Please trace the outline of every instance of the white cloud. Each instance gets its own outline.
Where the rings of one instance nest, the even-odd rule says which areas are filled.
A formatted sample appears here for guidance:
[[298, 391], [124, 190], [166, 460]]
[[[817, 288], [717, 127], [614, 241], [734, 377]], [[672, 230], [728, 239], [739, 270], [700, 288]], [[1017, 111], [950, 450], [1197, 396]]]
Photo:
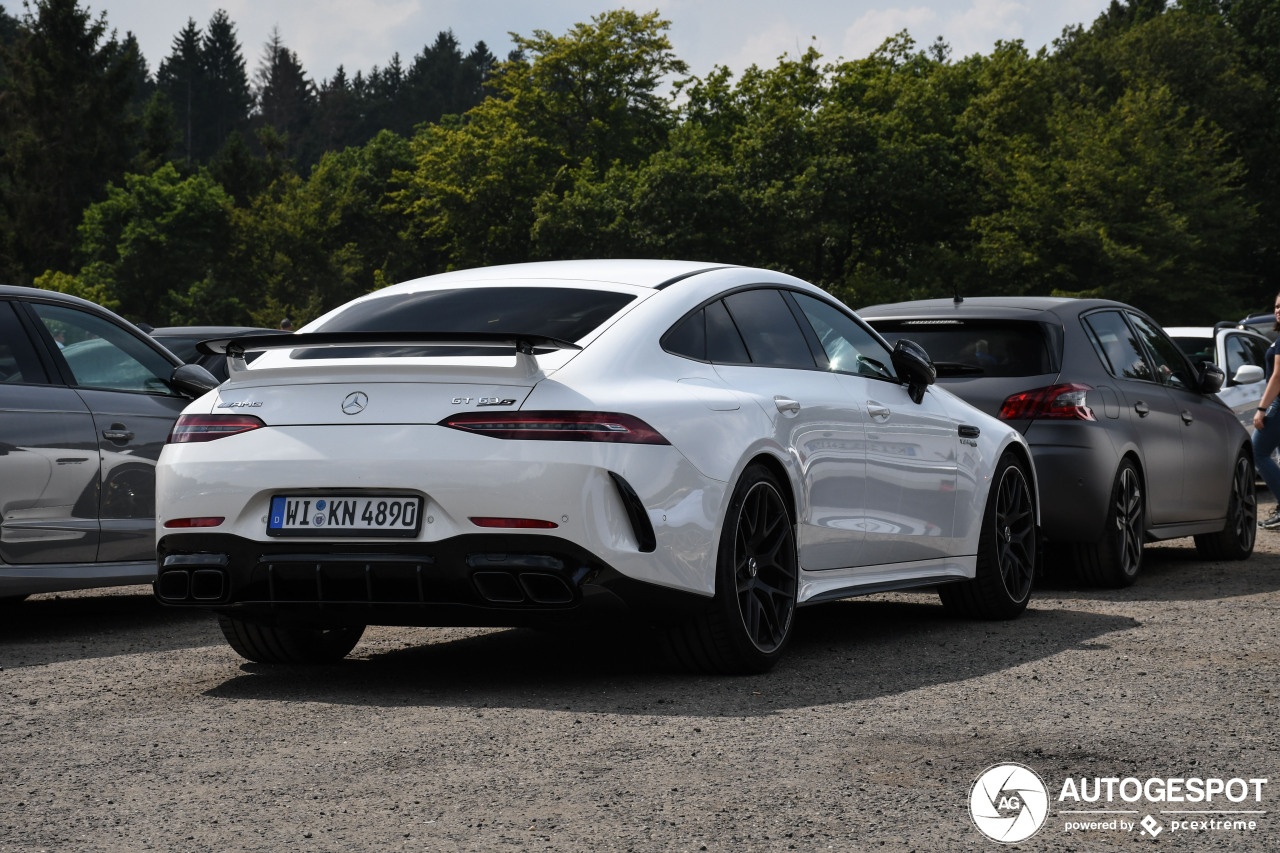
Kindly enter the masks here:
[[886, 39], [906, 29], [917, 42], [931, 42], [941, 31], [938, 14], [930, 8], [919, 6], [903, 9], [880, 9], [869, 11], [856, 20], [845, 32], [841, 48], [843, 58], [851, 60], [865, 57], [881, 46]]

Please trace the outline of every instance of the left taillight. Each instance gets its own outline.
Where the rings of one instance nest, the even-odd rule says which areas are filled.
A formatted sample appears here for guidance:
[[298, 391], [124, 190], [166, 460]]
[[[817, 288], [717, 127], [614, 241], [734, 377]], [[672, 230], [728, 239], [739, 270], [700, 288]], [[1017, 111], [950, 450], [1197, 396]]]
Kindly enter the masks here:
[[617, 413], [573, 411], [530, 411], [489, 413], [469, 412], [452, 416], [438, 422], [442, 426], [501, 439], [599, 442], [668, 445], [668, 441], [647, 423], [633, 416]]
[[259, 418], [247, 415], [198, 414], [180, 416], [168, 436], [168, 443], [206, 442], [246, 432], [266, 426]]

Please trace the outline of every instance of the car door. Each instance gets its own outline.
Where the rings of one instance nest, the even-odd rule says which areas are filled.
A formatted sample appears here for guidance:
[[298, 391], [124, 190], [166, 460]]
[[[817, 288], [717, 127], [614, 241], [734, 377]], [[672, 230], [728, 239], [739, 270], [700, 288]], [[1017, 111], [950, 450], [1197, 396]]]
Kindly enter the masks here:
[[1241, 332], [1230, 331], [1222, 334], [1222, 356], [1220, 364], [1226, 374], [1226, 381], [1217, 396], [1234, 412], [1236, 417], [1246, 429], [1252, 430], [1253, 415], [1261, 399], [1266, 383], [1260, 378], [1252, 382], [1239, 382], [1237, 378], [1242, 367], [1257, 367], [1265, 373], [1264, 364], [1267, 344], [1252, 335]]
[[0, 564], [17, 565], [94, 562], [99, 545], [98, 498], [99, 466], [94, 424], [85, 402], [73, 391], [53, 378], [53, 367], [31, 336], [36, 330], [24, 323], [12, 301], [0, 300]]
[[1150, 361], [1145, 347], [1123, 313], [1116, 308], [1089, 313], [1083, 317], [1116, 380], [1116, 388], [1127, 411], [1124, 417], [1133, 427], [1134, 439], [1142, 451], [1143, 461], [1142, 473], [1147, 485], [1148, 516], [1152, 524], [1170, 523], [1180, 519], [1183, 483], [1183, 427], [1181, 409], [1170, 396], [1165, 386], [1156, 379], [1156, 367]]
[[1226, 513], [1235, 456], [1232, 435], [1239, 435], [1234, 416], [1214, 395], [1201, 393], [1199, 389], [1199, 376], [1173, 341], [1149, 318], [1131, 311], [1128, 316], [1156, 366], [1155, 376], [1164, 385], [1178, 417], [1176, 424], [1182, 443], [1182, 469], [1181, 501], [1167, 513], [1174, 521], [1196, 521], [1223, 517]]
[[[890, 352], [872, 332], [836, 306], [801, 292], [790, 293], [811, 328], [826, 359], [826, 365], [854, 404], [866, 414], [866, 482], [864, 504], [860, 511], [864, 540], [853, 565], [876, 565], [934, 559], [952, 555], [964, 533], [956, 530], [957, 495], [961, 487], [958, 465], [959, 423], [936, 393], [927, 393], [917, 404], [893, 372]], [[974, 483], [970, 480], [962, 486], [972, 491]]]
[[756, 288], [737, 292], [704, 307], [709, 359], [724, 383], [753, 397], [773, 425], [773, 440], [787, 451], [799, 465], [803, 494], [798, 495], [798, 544], [801, 566], [812, 571], [854, 566], [863, 534], [861, 514], [865, 496], [864, 428], [859, 407], [845, 393], [831, 373], [818, 369], [816, 358], [794, 313], [778, 288]]
[[56, 350], [56, 363], [91, 415], [98, 452], [100, 487], [97, 509], [100, 521], [99, 562], [134, 561], [152, 559], [155, 545], [155, 465], [174, 421], [190, 399], [171, 391], [168, 380], [176, 364], [152, 344], [106, 316], [67, 305], [33, 301], [28, 305]]

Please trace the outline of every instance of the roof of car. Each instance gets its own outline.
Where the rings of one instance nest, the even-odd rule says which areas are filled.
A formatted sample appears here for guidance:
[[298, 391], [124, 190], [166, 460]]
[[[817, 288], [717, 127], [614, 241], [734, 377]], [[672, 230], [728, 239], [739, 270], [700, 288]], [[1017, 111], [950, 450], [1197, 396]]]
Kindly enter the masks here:
[[875, 318], [904, 317], [954, 317], [973, 316], [998, 319], [1030, 319], [1035, 313], [1060, 315], [1066, 309], [1073, 313], [1100, 307], [1127, 308], [1123, 303], [1102, 299], [1080, 299], [1065, 297], [967, 297], [958, 302], [949, 298], [919, 300], [868, 306], [857, 310], [859, 316]]
[[412, 280], [393, 285], [380, 293], [415, 289], [426, 283], [433, 285], [497, 282], [517, 283], [544, 280], [590, 282], [602, 282], [658, 289], [676, 280], [702, 272], [734, 266], [707, 262], [645, 259], [604, 259], [537, 262], [494, 266], [448, 272]]
[[148, 333], [155, 337], [194, 337], [199, 336], [218, 337], [230, 335], [274, 334], [280, 330], [258, 327], [230, 326], [179, 326], [177, 327], [162, 327], [153, 329]]
[[1165, 327], [1164, 331], [1171, 336], [1182, 337], [1198, 337], [1209, 338], [1214, 337], [1219, 333], [1231, 332], [1236, 333], [1243, 333], [1261, 338], [1266, 338], [1254, 329], [1240, 328], [1234, 325], [1228, 326], [1202, 327]]

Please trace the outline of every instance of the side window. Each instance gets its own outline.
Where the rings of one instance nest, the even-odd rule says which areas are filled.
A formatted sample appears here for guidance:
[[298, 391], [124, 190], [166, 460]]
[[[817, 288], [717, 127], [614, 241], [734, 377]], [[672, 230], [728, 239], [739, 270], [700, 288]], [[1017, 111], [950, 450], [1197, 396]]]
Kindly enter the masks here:
[[1250, 355], [1250, 359], [1249, 363], [1265, 368], [1266, 366], [1266, 352], [1269, 346], [1266, 342], [1260, 341], [1250, 336], [1241, 336], [1242, 339]]
[[661, 345], [666, 351], [676, 355], [701, 361], [707, 361], [706, 314], [705, 309], [700, 309], [679, 323], [667, 332], [661, 340]]
[[4, 301], [0, 303], [0, 383], [21, 384], [48, 384], [49, 379], [41, 364], [35, 348], [27, 333], [22, 326], [10, 302]]
[[732, 294], [723, 300], [742, 336], [752, 363], [767, 366], [814, 369], [817, 365], [803, 333], [782, 294], [778, 290], [761, 288]]
[[43, 303], [32, 303], [33, 308], [56, 343], [78, 386], [96, 389], [171, 394], [167, 380], [173, 369], [169, 361], [130, 333], [104, 318], [73, 308]]
[[1223, 366], [1228, 378], [1233, 377], [1241, 366], [1250, 365], [1260, 365], [1250, 348], [1248, 339], [1242, 335], [1227, 335], [1225, 341], [1226, 364]]
[[1087, 315], [1084, 320], [1090, 338], [1104, 363], [1115, 376], [1148, 381], [1152, 381], [1152, 373], [1136, 337], [1120, 313], [1115, 311], [1102, 311]]
[[830, 304], [803, 293], [793, 292], [793, 297], [816, 334], [827, 357], [830, 371], [897, 381], [891, 366], [891, 353], [874, 336], [846, 314]]
[[707, 341], [706, 358], [712, 362], [724, 364], [748, 364], [751, 360], [740, 334], [722, 301], [718, 301], [709, 305], [704, 309]]
[[1160, 383], [1174, 387], [1188, 389], [1195, 388], [1195, 375], [1181, 351], [1164, 332], [1147, 319], [1130, 313], [1129, 318], [1154, 357], [1156, 362], [1155, 377]]

